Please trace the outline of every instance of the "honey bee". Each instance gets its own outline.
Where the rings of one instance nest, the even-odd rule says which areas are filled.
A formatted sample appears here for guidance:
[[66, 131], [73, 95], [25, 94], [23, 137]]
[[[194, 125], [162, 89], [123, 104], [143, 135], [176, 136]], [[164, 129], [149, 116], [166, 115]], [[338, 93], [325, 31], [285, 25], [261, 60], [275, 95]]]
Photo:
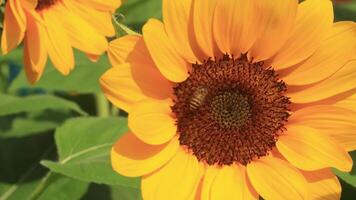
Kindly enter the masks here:
[[207, 88], [203, 86], [199, 86], [194, 92], [191, 98], [190, 103], [190, 108], [191, 110], [195, 110], [204, 103], [205, 99], [208, 94], [208, 90]]

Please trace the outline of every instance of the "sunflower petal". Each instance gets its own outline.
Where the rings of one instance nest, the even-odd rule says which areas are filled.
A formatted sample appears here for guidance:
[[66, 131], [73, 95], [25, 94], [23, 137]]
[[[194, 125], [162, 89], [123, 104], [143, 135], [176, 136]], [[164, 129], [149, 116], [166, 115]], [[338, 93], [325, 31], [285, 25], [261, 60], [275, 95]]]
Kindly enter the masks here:
[[162, 5], [163, 3], [163, 16], [165, 28], [168, 36], [177, 50], [183, 58], [191, 63], [196, 63], [198, 60], [194, 53], [193, 54], [192, 48], [190, 45], [188, 27], [188, 22], [192, 0], [183, 0], [177, 1], [167, 0], [163, 0]]
[[94, 27], [90, 26], [87, 22], [75, 13], [70, 10], [64, 6], [60, 5], [53, 8], [53, 9], [56, 14], [60, 20], [68, 35], [72, 46], [86, 53], [97, 55], [100, 55], [106, 51], [108, 43], [105, 36], [99, 34]]
[[84, 5], [100, 10], [106, 11], [110, 11], [113, 12], [121, 5], [122, 1], [120, 0], [104, 0], [106, 1], [100, 0], [76, 0], [79, 2]]
[[245, 167], [238, 165], [231, 166], [225, 166], [219, 169], [215, 166], [210, 166], [206, 171], [204, 180], [203, 185], [204, 196], [202, 196], [202, 200], [209, 200], [232, 199], [258, 199], [258, 195], [252, 188], [252, 187], [248, 181]]
[[179, 142], [177, 138], [172, 139], [171, 141], [165, 144], [159, 145], [150, 145], [143, 142], [137, 138], [134, 134], [130, 133], [126, 133], [113, 147], [111, 153], [111, 162], [114, 170], [123, 175], [131, 177], [136, 177], [148, 174], [156, 170], [162, 166], [170, 160], [174, 156], [177, 151], [179, 147]]
[[1, 42], [1, 49], [3, 54], [6, 54], [16, 47], [20, 44], [24, 37], [25, 32], [26, 28], [26, 23], [25, 19], [27, 18], [21, 18], [22, 14], [24, 15], [22, 8], [18, 4], [18, 0], [10, 0], [6, 3], [5, 8], [4, 21]]
[[21, 0], [8, 0], [8, 3], [12, 12], [13, 16], [15, 17], [17, 22], [20, 26], [22, 30], [25, 30], [26, 28], [26, 15], [22, 6], [22, 4]]
[[225, 53], [229, 53], [233, 55], [238, 56], [242, 53], [246, 53], [250, 49], [254, 42], [257, 38], [257, 30], [256, 26], [257, 18], [255, 12], [255, 1], [238, 0], [234, 1], [226, 0], [221, 0], [217, 2], [214, 18], [214, 37], [217, 44], [221, 52]]
[[291, 196], [295, 199], [307, 199], [308, 194], [307, 183], [305, 179], [301, 173], [295, 168], [288, 163], [280, 159], [269, 156], [267, 156], [254, 161], [247, 165], [247, 173], [252, 185], [257, 192], [265, 199], [271, 199], [278, 200], [289, 199]]
[[293, 91], [289, 92], [288, 95], [294, 103], [306, 103], [315, 102], [329, 98], [345, 92], [350, 91], [356, 88], [356, 60], [349, 62], [343, 67], [338, 71], [330, 77], [318, 83], [308, 87], [301, 90]]
[[355, 105], [356, 99], [356, 93], [354, 94], [352, 94], [352, 95], [345, 98], [335, 103], [334, 105], [338, 107], [349, 109], [355, 112], [356, 112], [356, 103]]
[[334, 167], [342, 171], [350, 171], [352, 167], [352, 160], [348, 153], [341, 147], [336, 143], [326, 136], [320, 133], [315, 129], [306, 126], [290, 125], [287, 128], [287, 134], [280, 136], [276, 144], [279, 151], [289, 162], [300, 169], [310, 171], [317, 170], [330, 167]]
[[319, 106], [314, 106], [301, 109], [293, 113], [289, 119], [289, 124], [294, 125], [302, 125], [310, 127], [316, 129], [321, 133], [326, 135], [333, 139], [336, 143], [340, 144], [342, 147], [348, 151], [351, 151], [356, 149], [356, 112], [348, 109], [335, 106], [325, 105], [321, 105]]
[[123, 64], [110, 69], [104, 73], [100, 79], [100, 84], [103, 91], [107, 98], [116, 106], [123, 109], [129, 113], [133, 104], [139, 101], [143, 100], [147, 98], [142, 92], [138, 85], [134, 80], [132, 76], [131, 68], [132, 68], [131, 64]]
[[217, 49], [216, 45], [213, 39], [213, 19], [216, 5], [218, 1], [219, 0], [208, 0], [210, 1], [202, 0], [195, 0], [193, 3], [193, 24], [196, 41], [198, 45], [201, 49], [205, 55], [207, 57], [213, 58], [215, 57], [215, 53]]
[[111, 12], [107, 11], [101, 11], [94, 8], [96, 7], [90, 7], [86, 5], [80, 4], [79, 2], [75, 1], [68, 1], [66, 0], [65, 3], [71, 11], [77, 14], [87, 22], [89, 23], [91, 27], [94, 27], [97, 32], [103, 35], [108, 36], [114, 36], [115, 34], [115, 30], [112, 23], [112, 16]]
[[308, 187], [310, 195], [310, 199], [313, 200], [321, 200], [319, 199], [328, 200], [339, 200], [341, 196], [341, 186], [339, 182], [337, 177], [334, 175], [330, 169], [321, 169], [323, 170], [313, 171], [312, 172], [302, 171], [302, 172], [308, 183]]
[[49, 56], [54, 66], [64, 75], [68, 75], [74, 67], [74, 59], [73, 50], [66, 32], [65, 33], [62, 23], [57, 19], [62, 17], [53, 12], [51, 8], [42, 13], [44, 20], [46, 24], [46, 34], [45, 38], [47, 39], [46, 43]]
[[46, 41], [44, 39], [45, 34], [45, 29], [32, 17], [28, 14], [27, 22], [28, 22], [26, 35], [24, 42], [24, 59], [25, 71], [27, 75], [29, 82], [33, 84], [38, 81], [44, 70], [47, 59]]
[[288, 38], [294, 26], [296, 17], [298, 2], [297, 0], [266, 0], [262, 1], [256, 1], [258, 4], [258, 10], [255, 14], [259, 16], [259, 20], [258, 25], [260, 27], [259, 31], [261, 35], [259, 35], [251, 51], [251, 55], [254, 59], [256, 61], [266, 60], [276, 54], [284, 44]]
[[177, 129], [174, 118], [171, 115], [171, 107], [172, 102], [168, 100], [163, 101], [151, 100], [147, 100], [136, 103], [132, 108], [129, 114], [128, 120], [128, 124], [133, 133], [140, 139], [146, 143], [156, 145], [165, 143], [174, 137], [176, 133]]
[[[135, 51], [141, 51], [136, 54], [142, 54], [141, 49], [136, 48], [137, 46], [138, 41], [143, 39], [139, 36], [127, 35], [120, 38], [114, 40], [109, 43], [108, 51], [108, 55], [110, 62], [113, 66], [117, 66], [126, 62], [130, 54], [131, 54]], [[150, 56], [149, 54], [146, 55]]]
[[167, 164], [157, 171], [148, 176], [144, 176], [141, 183], [142, 195], [145, 200], [169, 199], [170, 200], [180, 200], [184, 199], [186, 200], [193, 199], [198, 187], [201, 178], [203, 173], [203, 165], [199, 163], [197, 159], [193, 156], [187, 153], [180, 149], [174, 157]]
[[38, 1], [39, 0], [20, 0], [23, 7], [24, 8], [28, 10], [34, 10], [36, 8]]
[[143, 34], [144, 40], [151, 55], [158, 68], [163, 75], [169, 80], [175, 82], [182, 82], [187, 78], [188, 74], [188, 69], [189, 65], [176, 51], [172, 45], [165, 31], [163, 24], [159, 21], [154, 19], [150, 19], [143, 27]]
[[332, 27], [333, 21], [333, 8], [331, 0], [308, 0], [299, 4], [297, 15], [296, 24], [294, 29], [291, 34], [289, 38], [282, 48], [282, 49], [273, 59], [272, 66], [277, 69], [283, 69], [289, 67], [298, 63], [306, 59], [314, 53], [320, 45], [322, 41], [326, 36], [326, 35]]
[[356, 27], [355, 23], [351, 22], [339, 22], [334, 24], [327, 39], [324, 40], [321, 45], [315, 53], [308, 59], [304, 62], [299, 65], [296, 69], [283, 78], [286, 83], [290, 85], [305, 85], [315, 83], [324, 80], [332, 75], [340, 69], [355, 55], [356, 51]]

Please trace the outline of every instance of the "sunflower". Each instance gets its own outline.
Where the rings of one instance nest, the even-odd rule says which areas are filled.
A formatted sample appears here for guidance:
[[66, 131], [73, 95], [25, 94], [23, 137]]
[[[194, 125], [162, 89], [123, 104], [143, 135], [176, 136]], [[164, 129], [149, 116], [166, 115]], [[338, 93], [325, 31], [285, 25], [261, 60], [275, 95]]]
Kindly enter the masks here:
[[40, 79], [47, 61], [47, 56], [49, 56], [55, 68], [64, 75], [68, 75], [74, 67], [73, 47], [78, 49], [86, 53], [90, 59], [94, 60], [107, 50], [107, 41], [105, 37], [114, 35], [114, 29], [111, 23], [111, 13], [121, 4], [121, 0], [107, 0], [103, 1], [99, 0], [8, 0], [5, 6], [4, 27], [1, 44], [2, 53], [7, 54], [24, 40], [24, 61], [25, 69], [29, 82], [34, 83]]
[[141, 190], [144, 199], [210, 199], [214, 200], [229, 199], [282, 199], [340, 199], [341, 187], [331, 168], [347, 172], [351, 170], [353, 162], [348, 153], [356, 148], [356, 94], [356, 25], [352, 22], [334, 22], [332, 1], [326, 0], [307, 0], [300, 3], [296, 0], [163, 0], [163, 22], [152, 18], [143, 26], [143, 36], [125, 36], [110, 43], [108, 52], [113, 67], [102, 76], [100, 81], [103, 91], [112, 103], [128, 112], [128, 123], [130, 130], [112, 148], [111, 157], [113, 169], [123, 175], [131, 177], [142, 177]]

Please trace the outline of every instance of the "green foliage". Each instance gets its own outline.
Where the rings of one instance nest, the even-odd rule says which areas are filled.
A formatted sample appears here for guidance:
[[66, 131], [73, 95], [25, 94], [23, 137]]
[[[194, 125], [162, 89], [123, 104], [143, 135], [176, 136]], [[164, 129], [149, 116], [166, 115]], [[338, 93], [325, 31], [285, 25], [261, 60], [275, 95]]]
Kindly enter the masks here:
[[0, 116], [12, 114], [16, 114], [24, 112], [30, 112], [42, 110], [72, 110], [82, 115], [88, 115], [78, 105], [70, 101], [65, 100], [65, 99], [49, 95], [36, 95], [24, 97], [19, 97], [7, 95], [2, 94], [4, 95], [0, 95], [1, 102], [0, 103]]
[[[342, 172], [338, 170], [334, 169], [334, 173], [341, 179], [352, 186], [356, 188], [356, 165], [354, 165], [351, 172], [348, 173]], [[356, 151], [355, 151], [351, 153], [351, 156], [354, 161], [356, 161]]]
[[123, 118], [79, 118], [69, 120], [62, 126], [58, 128], [55, 134], [55, 139], [58, 150], [59, 162], [43, 161], [41, 163], [55, 172], [63, 174], [80, 180], [93, 182], [103, 184], [118, 185], [136, 188], [138, 187], [138, 180], [127, 178], [113, 173], [110, 163], [110, 150], [114, 142], [118, 140], [119, 136], [127, 132], [127, 121]]
[[162, 18], [162, 11], [161, 13], [162, 5], [161, 0], [127, 0], [119, 10], [119, 13], [122, 13], [124, 20], [123, 18], [123, 23], [128, 24], [130, 29], [131, 28], [133, 29], [137, 32], [141, 32], [141, 28], [149, 18], [163, 19]]
[[85, 94], [90, 93], [96, 93], [101, 91], [98, 82], [98, 80], [103, 73], [110, 67], [110, 65], [106, 56], [102, 56], [97, 63], [93, 63], [87, 58], [85, 54], [75, 51], [75, 69], [71, 72], [70, 76], [64, 76], [59, 73], [51, 64], [47, 64], [45, 71], [40, 81], [34, 85], [29, 87], [24, 70], [21, 73], [12, 84], [9, 89], [10, 92], [16, 92], [24, 88], [28, 88], [33, 90], [38, 89], [45, 90], [49, 92], [60, 91]]

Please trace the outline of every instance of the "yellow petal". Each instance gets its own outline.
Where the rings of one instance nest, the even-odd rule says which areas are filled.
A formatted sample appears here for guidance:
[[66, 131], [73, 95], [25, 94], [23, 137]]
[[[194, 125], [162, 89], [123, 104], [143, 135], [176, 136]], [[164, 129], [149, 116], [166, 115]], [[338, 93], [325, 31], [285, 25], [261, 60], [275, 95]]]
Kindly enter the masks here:
[[111, 162], [114, 170], [121, 174], [125, 176], [134, 177], [145, 175], [152, 172], [156, 170], [162, 166], [170, 160], [176, 153], [179, 147], [179, 142], [177, 138], [173, 138], [172, 140], [165, 144], [159, 145], [150, 145], [143, 142], [137, 138], [133, 133], [127, 133], [121, 137], [117, 143], [113, 147], [111, 153]]
[[217, 44], [221, 52], [231, 54], [238, 57], [242, 53], [246, 53], [250, 49], [257, 37], [257, 27], [256, 25], [257, 21], [255, 5], [255, 1], [237, 0], [233, 1], [229, 0], [221, 0], [217, 2], [214, 17], [214, 37]]
[[121, 0], [104, 0], [106, 1], [100, 0], [76, 0], [81, 3], [85, 5], [99, 10], [108, 11], [114, 12], [121, 4], [122, 3]]
[[115, 40], [110, 43], [108, 51], [109, 58], [114, 67], [125, 61], [130, 62], [130, 68], [132, 77], [135, 81], [138, 86], [142, 91], [144, 95], [157, 99], [166, 99], [173, 94], [172, 85], [168, 80], [164, 78], [158, 70], [153, 62], [149, 53], [141, 36], [125, 36]]
[[289, 123], [293, 125], [303, 125], [319, 130], [317, 131], [328, 136], [341, 146], [348, 151], [356, 150], [356, 111], [348, 110], [348, 109], [335, 106], [327, 105], [322, 105], [320, 106], [314, 106], [301, 109], [293, 113], [289, 119]]
[[245, 167], [238, 165], [234, 165], [230, 166], [225, 166], [221, 167], [213, 166], [209, 166], [205, 174], [203, 185], [203, 191], [202, 200], [210, 200], [233, 199], [241, 199], [245, 200], [254, 199], [259, 199], [258, 195], [252, 188], [248, 180]]
[[191, 63], [196, 63], [198, 60], [192, 50], [192, 47], [190, 46], [188, 26], [188, 21], [190, 13], [191, 8], [192, 0], [183, 0], [177, 1], [167, 0], [163, 0], [162, 4], [163, 8], [163, 16], [165, 29], [169, 38], [172, 42], [175, 48], [184, 59]]
[[81, 4], [76, 1], [70, 1], [66, 0], [65, 3], [71, 11], [77, 14], [87, 22], [89, 23], [91, 27], [94, 27], [97, 32], [103, 35], [108, 36], [114, 36], [115, 32], [112, 22], [112, 17], [111, 12], [107, 11], [101, 11], [94, 8], [96, 7], [90, 7], [86, 5]]
[[133, 133], [140, 139], [146, 143], [155, 145], [162, 144], [168, 141], [173, 138], [176, 133], [177, 129], [175, 120], [172, 116], [171, 112], [171, 108], [172, 102], [168, 100], [163, 101], [151, 100], [144, 100], [146, 101], [141, 101], [135, 104], [129, 114], [128, 120], [128, 124]]
[[63, 16], [56, 15], [56, 13], [52, 12], [52, 9], [48, 9], [42, 13], [44, 20], [46, 24], [46, 37], [45, 35], [46, 40], [47, 48], [49, 56], [54, 66], [64, 75], [68, 75], [70, 71], [74, 68], [74, 57], [72, 47], [68, 37], [61, 22], [57, 19]]
[[356, 103], [355, 105], [356, 99], [356, 92], [353, 92], [353, 94], [335, 103], [334, 105], [338, 107], [349, 109], [356, 112]]
[[189, 65], [178, 53], [174, 48], [167, 35], [164, 28], [163, 24], [159, 21], [154, 19], [150, 19], [143, 27], [143, 34], [144, 40], [151, 55], [157, 67], [164, 76], [169, 80], [175, 82], [182, 82], [187, 78], [188, 74], [188, 69]]
[[28, 15], [27, 26], [27, 30], [24, 42], [24, 59], [25, 69], [29, 82], [33, 84], [38, 81], [43, 72], [47, 59], [46, 42], [44, 38], [46, 33], [44, 27], [39, 24], [31, 15]]
[[107, 41], [105, 37], [97, 32], [96, 29], [89, 24], [83, 19], [75, 13], [71, 11], [64, 6], [59, 5], [52, 9], [56, 14], [60, 20], [68, 35], [72, 46], [84, 52], [96, 55], [100, 55], [106, 51], [107, 47]]
[[143, 199], [148, 200], [163, 200], [167, 199], [172, 200], [188, 200], [193, 199], [198, 187], [201, 177], [203, 173], [203, 165], [193, 156], [180, 149], [172, 160], [167, 163], [167, 164], [157, 171], [152, 173], [151, 175], [143, 176], [141, 186]]
[[328, 37], [323, 41], [321, 45], [313, 55], [308, 59], [304, 62], [299, 65], [296, 69], [283, 78], [286, 83], [290, 85], [305, 85], [318, 82], [324, 80], [332, 75], [341, 68], [355, 55], [356, 51], [356, 25], [352, 22], [339, 22], [334, 24], [333, 28], [332, 28]]
[[34, 10], [36, 8], [38, 1], [39, 0], [19, 0], [21, 1], [21, 5], [24, 6], [22, 7], [28, 10]]
[[23, 14], [18, 14], [22, 12], [24, 15], [22, 8], [18, 4], [18, 0], [10, 0], [6, 3], [5, 7], [4, 20], [2, 36], [1, 41], [1, 46], [2, 54], [6, 54], [19, 45], [23, 39], [26, 28], [26, 21], [20, 17]]
[[265, 0], [263, 1], [256, 1], [258, 6], [258, 10], [256, 13], [259, 17], [258, 27], [260, 27], [258, 31], [260, 34], [253, 47], [251, 51], [251, 55], [254, 59], [256, 61], [266, 60], [276, 54], [284, 44], [288, 38], [292, 30], [295, 23], [298, 1], [296, 0]]
[[23, 9], [21, 0], [8, 0], [8, 3], [13, 14], [17, 22], [21, 28], [21, 30], [25, 30], [26, 28], [26, 17], [25, 13]]
[[273, 59], [272, 66], [276, 69], [283, 69], [289, 67], [298, 63], [306, 59], [314, 53], [320, 45], [322, 41], [326, 36], [332, 27], [333, 19], [333, 8], [331, 0], [308, 0], [303, 2], [299, 5], [297, 15], [296, 24], [292, 32], [290, 37], [278, 53]]
[[[140, 49], [136, 48], [139, 40], [142, 40], [140, 36], [128, 35], [121, 37], [110, 42], [109, 44], [108, 51], [108, 55], [110, 62], [113, 66], [117, 66], [128, 61], [127, 58], [128, 60], [129, 55], [133, 53], [135, 51], [140, 51]], [[136, 53], [140, 55], [141, 52]]]
[[252, 185], [257, 192], [265, 199], [281, 200], [290, 199], [291, 196], [294, 200], [300, 199], [307, 199], [308, 195], [307, 183], [305, 179], [299, 171], [288, 163], [280, 159], [271, 157], [272, 156], [267, 156], [254, 161], [247, 165], [247, 173]]
[[91, 61], [94, 62], [98, 62], [99, 58], [100, 60], [100, 55], [97, 55], [86, 53], [87, 58]]
[[126, 112], [130, 112], [132, 105], [137, 102], [143, 100], [147, 98], [141, 91], [141, 90], [137, 84], [134, 80], [132, 76], [131, 69], [131, 65], [127, 63], [128, 64], [123, 64], [116, 67], [110, 69], [104, 73], [100, 79], [100, 84], [103, 91], [107, 98], [116, 106], [120, 108], [125, 110]]
[[310, 171], [317, 170], [325, 168], [332, 167], [336, 168], [342, 171], [350, 171], [352, 167], [352, 160], [348, 153], [340, 146], [325, 135], [321, 133], [316, 129], [311, 128], [304, 125], [289, 125], [287, 128], [287, 133], [279, 137], [276, 144], [279, 151], [289, 162], [300, 169]]
[[205, 55], [206, 58], [211, 57], [209, 58], [214, 58], [215, 56], [215, 52], [217, 52], [217, 47], [214, 40], [213, 33], [213, 24], [215, 8], [218, 1], [219, 0], [208, 0], [210, 1], [202, 0], [195, 0], [193, 3], [193, 24], [196, 42], [201, 49]]
[[306, 171], [302, 171], [302, 173], [306, 179], [308, 183], [308, 187], [310, 195], [310, 199], [313, 200], [339, 200], [341, 196], [341, 186], [339, 182], [337, 177], [334, 175], [330, 169], [323, 169], [321, 170], [308, 172]]
[[322, 100], [344, 93], [352, 90], [356, 88], [356, 60], [349, 62], [338, 71], [330, 77], [318, 83], [308, 87], [304, 89], [293, 92], [293, 91], [289, 92], [288, 95], [294, 103], [305, 103], [316, 102]]

